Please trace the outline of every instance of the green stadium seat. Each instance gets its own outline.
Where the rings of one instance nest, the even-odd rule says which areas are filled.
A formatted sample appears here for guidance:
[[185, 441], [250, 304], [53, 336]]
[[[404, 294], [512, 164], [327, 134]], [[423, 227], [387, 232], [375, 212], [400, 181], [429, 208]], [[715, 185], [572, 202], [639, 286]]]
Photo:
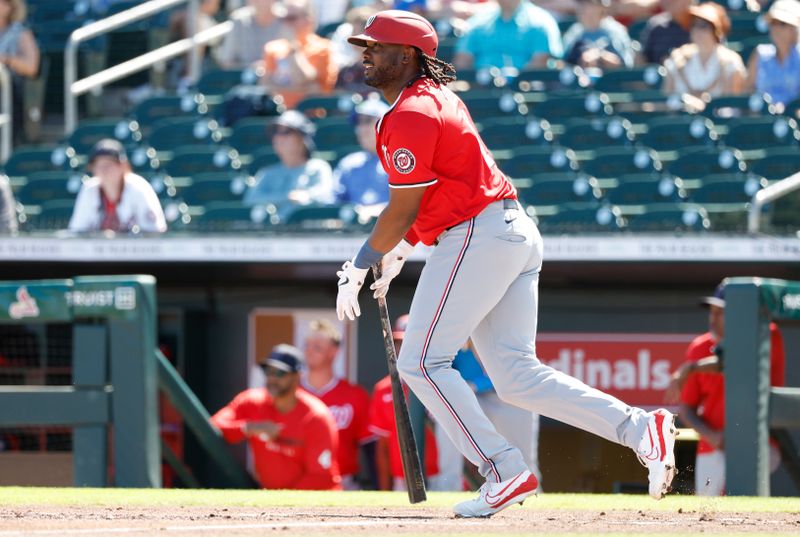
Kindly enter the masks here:
[[724, 139], [724, 144], [728, 147], [733, 147], [744, 151], [765, 149], [776, 146], [790, 146], [797, 147], [800, 134], [796, 120], [780, 116], [763, 116], [761, 117], [744, 117], [736, 119], [729, 124], [728, 132]]
[[554, 91], [585, 88], [590, 84], [590, 80], [580, 67], [572, 66], [567, 66], [560, 69], [542, 68], [523, 69], [514, 79], [516, 86], [519, 91], [527, 92]]
[[527, 205], [539, 206], [548, 205], [558, 205], [575, 202], [595, 202], [601, 198], [601, 192], [595, 179], [584, 175], [579, 175], [572, 181], [565, 181], [561, 179], [535, 179], [530, 187], [518, 189], [521, 202]]
[[45, 202], [41, 204], [39, 214], [31, 215], [26, 224], [26, 229], [39, 230], [59, 230], [67, 228], [74, 208], [74, 199], [53, 199]]
[[564, 133], [558, 137], [558, 144], [576, 151], [593, 150], [602, 147], [629, 145], [635, 138], [631, 124], [627, 119], [616, 117], [600, 118], [576, 118], [568, 120], [564, 125]]
[[199, 118], [169, 118], [160, 120], [153, 124], [152, 129], [145, 141], [149, 146], [160, 152], [165, 151], [171, 151], [180, 146], [218, 143], [222, 138], [222, 134], [219, 129], [216, 121]]
[[267, 209], [261, 206], [252, 207], [244, 206], [238, 201], [219, 201], [206, 204], [200, 214], [190, 220], [183, 228], [188, 231], [217, 232], [225, 233], [234, 232], [252, 232], [263, 231], [272, 224], [271, 220], [272, 216]]
[[348, 117], [353, 110], [356, 104], [351, 94], [334, 93], [330, 95], [311, 95], [306, 97], [297, 104], [295, 109], [313, 118], [340, 117]]
[[242, 166], [235, 150], [217, 146], [201, 146], [180, 146], [173, 151], [172, 158], [164, 163], [161, 169], [171, 176], [176, 177], [192, 176], [204, 172], [224, 172], [232, 170], [237, 170]]
[[715, 174], [744, 172], [746, 168], [741, 152], [735, 149], [725, 148], [719, 148], [712, 146], [699, 146], [679, 149], [677, 158], [668, 164], [667, 168], [670, 173], [684, 180], [699, 180], [709, 175]]
[[95, 144], [100, 140], [106, 138], [116, 139], [126, 146], [138, 142], [141, 138], [137, 125], [129, 120], [122, 118], [110, 118], [108, 119], [82, 120], [67, 139], [66, 144], [78, 155], [87, 155]]
[[800, 120], [800, 97], [785, 104], [783, 112], [784, 116], [790, 117], [796, 120]]
[[4, 173], [9, 176], [26, 176], [32, 173], [42, 171], [49, 171], [68, 170], [78, 166], [78, 161], [74, 156], [70, 157], [63, 147], [55, 145], [41, 145], [37, 146], [19, 146], [14, 149], [10, 157], [3, 166]]
[[507, 117], [486, 119], [479, 124], [481, 137], [488, 147], [493, 150], [509, 149], [521, 145], [538, 145], [551, 143], [554, 137], [549, 123], [520, 116]]
[[271, 145], [267, 145], [252, 154], [250, 163], [248, 165], [247, 169], [250, 174], [255, 175], [260, 169], [281, 162]]
[[772, 108], [763, 95], [757, 94], [743, 95], [722, 96], [714, 97], [706, 106], [702, 114], [711, 119], [715, 125], [726, 124], [735, 119], [750, 116], [759, 116], [770, 112]]
[[355, 132], [355, 128], [349, 118], [331, 118], [317, 123], [317, 129], [314, 140], [318, 150], [323, 151], [334, 151], [343, 146], [358, 146], [358, 141]]
[[604, 201], [620, 207], [627, 206], [649, 205], [667, 202], [677, 202], [686, 199], [686, 194], [682, 187], [680, 180], [668, 175], [651, 174], [632, 174], [619, 177], [617, 186], [604, 192]]
[[594, 84], [594, 88], [598, 91], [605, 92], [625, 92], [654, 90], [658, 90], [666, 73], [662, 66], [652, 64], [623, 69], [616, 69], [604, 71], [601, 78]]
[[515, 179], [535, 178], [544, 173], [578, 171], [578, 165], [573, 151], [543, 146], [532, 146], [528, 147], [519, 147], [514, 150], [511, 157], [497, 160], [500, 169], [508, 176]]
[[608, 232], [615, 232], [624, 228], [624, 221], [618, 208], [611, 206], [601, 205], [597, 203], [574, 203], [561, 205], [555, 214], [539, 217], [538, 226], [542, 233], [550, 234], [563, 233]]
[[166, 118], [172, 118], [189, 117], [194, 118], [206, 112], [205, 105], [199, 105], [194, 94], [187, 94], [185, 95], [159, 96], [147, 98], [134, 107], [131, 114], [133, 118], [139, 125], [140, 129], [148, 133], [155, 123]]
[[348, 205], [310, 205], [306, 206], [297, 206], [291, 211], [282, 223], [283, 225], [294, 229], [309, 230], [340, 230], [355, 222], [356, 214], [352, 207]]
[[176, 197], [188, 205], [193, 206], [200, 205], [204, 206], [214, 202], [230, 202], [241, 201], [244, 192], [252, 180], [249, 175], [233, 171], [221, 172], [216, 171], [193, 174], [190, 185], [181, 188]]
[[653, 150], [629, 147], [609, 147], [596, 150], [594, 157], [581, 163], [581, 170], [599, 179], [614, 179], [623, 175], [640, 173], [661, 172], [662, 164]]
[[729, 41], [728, 46], [742, 57], [745, 64], [747, 64], [752, 54], [758, 45], [770, 43], [769, 35], [765, 34], [760, 34], [734, 41]]
[[764, 177], [769, 180], [781, 180], [800, 171], [800, 150], [796, 147], [774, 147], [765, 149], [764, 154], [760, 159], [751, 162], [749, 168], [752, 173], [758, 176]]
[[643, 146], [660, 151], [674, 151], [682, 147], [712, 145], [716, 142], [718, 135], [711, 120], [700, 116], [684, 115], [679, 115], [655, 118], [647, 123], [647, 131], [637, 139]]
[[241, 84], [253, 84], [257, 82], [257, 74], [251, 69], [209, 69], [202, 73], [196, 85], [196, 91], [206, 96], [222, 97], [232, 88]]
[[766, 185], [766, 180], [742, 174], [723, 174], [709, 176], [704, 180], [702, 185], [691, 193], [691, 201], [704, 205], [721, 204], [739, 204], [743, 206], [750, 201], [755, 193]]
[[235, 124], [229, 138], [225, 142], [242, 154], [248, 154], [256, 152], [265, 147], [271, 146], [270, 134], [268, 131], [269, 126], [274, 122], [275, 117], [251, 117], [242, 119]]
[[[765, 21], [763, 21], [763, 14], [758, 12], [742, 11], [732, 11], [728, 13], [731, 23], [731, 28], [727, 36], [727, 41], [741, 41], [748, 38], [766, 36], [768, 31], [768, 27]], [[746, 63], [747, 58], [743, 58]]]
[[511, 93], [498, 93], [492, 90], [472, 90], [458, 94], [467, 107], [471, 117], [474, 121], [479, 122], [488, 119], [506, 115], [515, 115], [520, 114], [520, 104], [516, 101]]
[[795, 191], [776, 200], [769, 209], [770, 218], [769, 219], [773, 231], [780, 232], [786, 232], [794, 234], [800, 231], [800, 191]]
[[80, 189], [84, 175], [80, 173], [64, 171], [37, 171], [27, 176], [27, 181], [15, 194], [16, 200], [24, 205], [40, 205], [50, 200], [74, 198]]
[[710, 229], [711, 223], [706, 210], [702, 207], [690, 204], [680, 203], [666, 203], [646, 206], [645, 211], [637, 215], [629, 217], [627, 221], [627, 229], [636, 232], [689, 232], [706, 231]]
[[534, 106], [528, 115], [546, 119], [552, 123], [561, 124], [572, 118], [581, 117], [595, 117], [611, 115], [614, 111], [606, 94], [596, 92], [565, 96], [556, 96], [548, 97], [545, 101]]

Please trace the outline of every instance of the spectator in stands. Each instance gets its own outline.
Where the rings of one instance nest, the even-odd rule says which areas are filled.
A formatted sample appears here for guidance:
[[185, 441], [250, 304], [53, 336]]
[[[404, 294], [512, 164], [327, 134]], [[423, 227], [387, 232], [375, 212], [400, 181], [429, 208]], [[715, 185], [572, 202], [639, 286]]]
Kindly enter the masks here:
[[77, 232], [109, 231], [139, 233], [165, 232], [167, 228], [163, 211], [158, 198], [151, 185], [143, 178], [133, 173], [122, 144], [112, 139], [102, 139], [90, 151], [88, 166], [94, 177], [84, 182], [78, 194], [72, 216], [68, 226], [70, 231]]
[[309, 0], [309, 1], [318, 29], [323, 29], [331, 25], [343, 22], [350, 3], [349, 0]]
[[437, 28], [441, 25], [451, 28], [454, 35], [462, 35], [468, 27], [468, 20], [479, 12], [487, 8], [491, 8], [494, 3], [490, 0], [440, 0], [427, 6], [430, 19], [438, 21]]
[[545, 66], [549, 58], [561, 58], [562, 54], [561, 36], [555, 19], [543, 9], [526, 0], [497, 0], [496, 5], [488, 9], [480, 11], [468, 21], [468, 29], [457, 43], [454, 63], [457, 69], [475, 68], [479, 69], [491, 67], [521, 69]]
[[307, 369], [301, 380], [301, 385], [305, 390], [319, 398], [330, 410], [334, 418], [338, 433], [338, 446], [339, 450], [338, 463], [342, 479], [342, 487], [346, 490], [355, 490], [361, 488], [356, 479], [360, 472], [359, 458], [362, 446], [372, 443], [373, 437], [368, 428], [369, 408], [369, 395], [365, 389], [342, 378], [337, 377], [334, 372], [334, 364], [341, 346], [341, 334], [331, 322], [323, 319], [312, 321], [309, 325], [309, 331], [305, 339], [304, 350]]
[[281, 162], [266, 167], [256, 173], [256, 184], [245, 193], [244, 203], [248, 205], [274, 204], [282, 217], [288, 215], [294, 206], [314, 203], [325, 204], [333, 203], [335, 199], [332, 172], [329, 164], [325, 160], [310, 157], [315, 148], [313, 137], [316, 129], [309, 119], [299, 112], [290, 110], [283, 113], [272, 125], [272, 145]]
[[40, 52], [34, 35], [24, 24], [27, 8], [23, 0], [0, 0], [0, 63], [4, 65], [11, 75], [12, 89], [12, 115], [14, 139], [19, 142], [24, 132], [24, 119], [27, 112], [24, 108], [24, 79], [37, 77], [39, 72]]
[[371, 90], [364, 82], [364, 67], [362, 63], [362, 54], [363, 48], [350, 44], [347, 40], [350, 36], [362, 33], [369, 17], [375, 14], [378, 10], [371, 6], [361, 6], [348, 11], [344, 22], [338, 27], [331, 37], [334, 56], [338, 69], [338, 73], [335, 88], [354, 93], [366, 93]]
[[731, 24], [724, 7], [714, 2], [708, 2], [688, 8], [692, 17], [690, 36], [691, 42], [674, 50], [664, 64], [667, 73], [662, 88], [666, 94], [687, 94], [707, 102], [708, 98], [721, 95], [738, 94], [743, 91], [746, 72], [742, 59], [737, 53], [724, 45], [725, 37], [729, 31]]
[[245, 389], [210, 419], [222, 432], [227, 442], [235, 444], [247, 439], [252, 453], [256, 473], [261, 486], [267, 489], [340, 490], [341, 486], [337, 458], [338, 452], [336, 426], [332, 414], [322, 401], [300, 388], [300, 372], [303, 367], [303, 357], [298, 348], [285, 344], [275, 346], [262, 364], [266, 379], [266, 388]]
[[800, 97], [800, 44], [798, 40], [798, 30], [800, 26], [800, 2], [796, 0], [777, 0], [770, 8], [765, 17], [769, 25], [769, 32], [771, 43], [758, 45], [748, 61], [748, 78], [746, 84], [748, 90], [769, 95], [772, 102], [778, 104], [781, 108], [791, 101]]
[[[673, 374], [664, 398], [669, 405], [679, 402], [679, 414], [682, 420], [697, 431], [701, 438], [698, 444], [695, 467], [695, 494], [706, 496], [719, 496], [725, 493], [724, 421], [725, 415], [723, 341], [725, 330], [725, 281], [722, 281], [712, 296], [701, 298], [701, 305], [708, 308], [708, 332], [697, 337], [690, 344], [686, 353], [686, 360]], [[781, 387], [784, 383], [785, 358], [782, 338], [775, 323], [770, 323], [771, 371], [771, 385]], [[773, 440], [770, 442], [770, 469], [775, 472], [780, 462], [780, 454]]]
[[284, 26], [276, 8], [277, 0], [248, 0], [248, 4], [252, 9], [252, 14], [242, 18], [234, 20], [233, 30], [228, 34], [216, 52], [216, 59], [220, 67], [227, 69], [241, 69], [260, 65], [263, 58], [264, 47], [268, 42], [285, 37], [290, 36], [290, 30]]
[[8, 177], [5, 175], [0, 175], [0, 234], [7, 234], [16, 233], [18, 229], [18, 221], [16, 211], [16, 203]]
[[692, 20], [692, 16], [688, 8], [694, 4], [694, 0], [661, 0], [661, 4], [664, 11], [650, 18], [640, 36], [641, 48], [639, 63], [663, 63], [673, 49], [688, 43], [690, 39], [689, 31]]
[[[198, 7], [198, 14], [195, 26], [195, 32], [201, 32], [217, 24], [215, 17], [220, 7], [220, 0], [202, 0]], [[190, 37], [189, 31], [188, 8], [172, 12], [169, 22], [170, 42]], [[186, 87], [193, 82], [186, 79], [189, 67], [189, 55], [177, 58], [170, 65], [170, 81], [172, 87]], [[206, 53], [206, 45], [200, 48], [201, 67], [207, 69], [213, 67]], [[218, 43], [211, 43], [212, 48]]]
[[333, 90], [339, 69], [335, 63], [332, 42], [315, 34], [313, 15], [306, 0], [284, 0], [286, 12], [284, 19], [286, 24], [292, 31], [292, 37], [268, 42], [264, 48], [264, 75], [261, 80], [270, 93], [282, 96], [287, 108], [292, 108], [305, 97], [312, 94], [329, 93]]
[[[393, 408], [393, 400], [390, 377], [387, 375], [375, 384], [370, 404], [370, 430], [378, 436], [378, 440], [375, 453], [379, 490], [405, 490], [404, 474]], [[426, 423], [424, 430], [424, 448], [420, 447], [420, 451], [424, 452], [423, 470], [426, 479], [438, 475], [438, 454], [435, 437], [432, 428]], [[402, 315], [395, 320], [392, 335], [397, 355], [400, 350], [408, 322], [408, 315]], [[403, 384], [404, 393], [408, 394], [408, 388]]]
[[389, 198], [388, 177], [377, 155], [375, 126], [377, 122], [388, 110], [389, 106], [378, 97], [373, 95], [356, 106], [353, 116], [356, 136], [362, 150], [350, 154], [341, 159], [334, 172], [337, 202], [350, 203], [362, 206], [358, 213], [368, 216], [377, 216], [387, 203]]
[[578, 0], [577, 21], [564, 33], [564, 55], [567, 62], [585, 67], [599, 68], [603, 70], [625, 67], [632, 67], [634, 62], [634, 54], [626, 28], [614, 19], [608, 15], [608, 9], [611, 4], [611, 0]]

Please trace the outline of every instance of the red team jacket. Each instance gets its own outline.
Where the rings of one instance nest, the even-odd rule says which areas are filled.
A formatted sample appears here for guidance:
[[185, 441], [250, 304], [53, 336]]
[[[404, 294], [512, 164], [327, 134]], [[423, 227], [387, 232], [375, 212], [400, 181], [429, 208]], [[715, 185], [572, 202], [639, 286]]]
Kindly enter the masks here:
[[305, 382], [302, 384], [304, 389], [324, 402], [333, 415], [338, 431], [338, 463], [341, 475], [357, 475], [359, 470], [359, 449], [361, 444], [373, 436], [369, 431], [368, 425], [369, 411], [369, 396], [366, 390], [343, 379], [335, 379], [322, 389], [316, 390]]
[[492, 202], [508, 198], [517, 199], [516, 190], [499, 169], [490, 152], [482, 141], [465, 105], [452, 91], [426, 78], [420, 78], [404, 88], [397, 100], [376, 126], [378, 155], [387, 174], [390, 188], [405, 188], [427, 185], [416, 219], [405, 239], [412, 244], [421, 242], [430, 246], [444, 230], [474, 217]]
[[238, 395], [211, 418], [229, 443], [237, 443], [246, 439], [242, 427], [246, 421], [272, 421], [284, 426], [276, 439], [269, 441], [253, 436], [248, 439], [252, 451], [258, 478], [262, 487], [268, 489], [339, 490], [341, 481], [337, 459], [337, 432], [333, 417], [324, 403], [312, 395], [302, 390], [297, 391], [297, 404], [294, 409], [283, 415], [274, 408], [271, 397], [265, 388], [246, 390]]
[[[381, 437], [388, 438], [391, 476], [402, 478], [404, 474], [394, 412], [390, 378], [388, 374], [375, 385], [370, 405], [370, 420], [369, 427], [372, 432]], [[429, 477], [438, 474], [439, 470], [438, 463], [438, 454], [435, 437], [430, 428], [425, 427], [425, 453], [424, 457], [425, 475]]]
[[[723, 373], [691, 373], [681, 392], [681, 401], [691, 407], [699, 409], [699, 417], [711, 428], [716, 431], [723, 430], [725, 421], [724, 396], [724, 378]], [[771, 386], [780, 386], [784, 385], [784, 375], [785, 359], [782, 336], [773, 322], [770, 326], [771, 338]], [[687, 349], [686, 360], [697, 361], [712, 354], [711, 350], [715, 343], [708, 332], [693, 340]], [[716, 451], [714, 447], [701, 437], [698, 445], [697, 454], [706, 453]]]

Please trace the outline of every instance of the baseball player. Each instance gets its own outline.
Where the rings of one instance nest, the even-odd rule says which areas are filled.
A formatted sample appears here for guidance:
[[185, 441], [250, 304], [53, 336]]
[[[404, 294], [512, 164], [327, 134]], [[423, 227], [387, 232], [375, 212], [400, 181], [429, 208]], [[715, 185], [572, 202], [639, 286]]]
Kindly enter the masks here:
[[369, 410], [369, 395], [363, 387], [352, 384], [344, 379], [334, 376], [333, 365], [341, 343], [341, 334], [328, 320], [312, 320], [304, 345], [306, 370], [301, 377], [301, 386], [310, 393], [316, 396], [328, 406], [335, 420], [338, 432], [338, 461], [344, 490], [354, 490], [359, 487], [355, 479], [359, 472], [359, 454], [360, 446], [374, 439], [368, 428]]
[[249, 389], [239, 394], [211, 418], [212, 423], [221, 430], [227, 443], [238, 443], [247, 439], [252, 451], [257, 475], [262, 487], [268, 489], [341, 490], [337, 456], [337, 432], [333, 416], [323, 402], [300, 388], [299, 373], [303, 366], [303, 357], [298, 348], [285, 344], [275, 346], [262, 365], [267, 381], [266, 389]]
[[349, 38], [349, 42], [364, 47], [365, 82], [381, 91], [391, 108], [376, 125], [380, 159], [389, 176], [390, 199], [360, 251], [339, 270], [337, 310], [340, 319], [359, 316], [358, 293], [371, 266], [380, 261], [384, 275], [370, 286], [376, 296], [383, 296], [417, 242], [435, 246], [421, 274], [411, 306], [405, 340], [398, 359], [399, 374], [444, 428], [466, 458], [477, 466], [486, 480], [477, 498], [457, 504], [453, 509], [458, 517], [487, 517], [534, 494], [537, 482], [520, 453], [499, 434], [478, 405], [475, 394], [451, 364], [461, 344], [470, 337], [501, 399], [528, 410], [563, 421], [633, 449], [648, 469], [650, 495], [658, 500], [668, 491], [675, 472], [674, 449], [674, 416], [663, 408], [648, 414], [543, 364], [536, 358], [535, 345], [539, 276], [543, 253], [542, 239], [533, 221], [521, 210], [514, 187], [498, 167], [480, 137], [464, 103], [445, 86], [456, 77], [453, 66], [435, 58], [438, 40], [434, 27], [424, 18], [407, 12], [388, 10], [371, 17], [363, 33]]

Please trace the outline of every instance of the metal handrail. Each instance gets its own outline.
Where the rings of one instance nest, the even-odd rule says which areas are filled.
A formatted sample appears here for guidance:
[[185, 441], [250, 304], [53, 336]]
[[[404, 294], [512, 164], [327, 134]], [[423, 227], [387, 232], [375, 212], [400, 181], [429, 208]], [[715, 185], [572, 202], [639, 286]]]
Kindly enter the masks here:
[[13, 94], [12, 80], [8, 68], [4, 65], [0, 65], [0, 162], [5, 163], [11, 154], [12, 146], [13, 113], [12, 104], [12, 92]]
[[784, 196], [796, 190], [800, 189], [800, 171], [755, 193], [752, 199], [748, 214], [748, 232], [752, 234], [758, 232], [760, 227], [760, 214], [762, 209], [765, 204]]
[[[72, 132], [77, 124], [77, 97], [86, 92], [128, 75], [138, 72], [160, 62], [191, 51], [188, 76], [193, 82], [198, 79], [200, 68], [200, 46], [216, 37], [211, 37], [206, 41], [201, 41], [200, 34], [196, 33], [196, 23], [199, 10], [199, 0], [152, 0], [120, 12], [82, 27], [73, 32], [66, 44], [64, 54], [64, 72], [65, 134]], [[86, 79], [77, 82], [77, 52], [80, 43], [187, 2], [189, 11], [187, 17], [189, 38], [175, 42], [103, 71], [87, 78], [95, 77], [92, 84], [85, 84]], [[188, 43], [188, 46], [178, 47], [178, 51], [174, 48], [169, 50], [170, 55], [160, 55], [155, 53], [178, 43]], [[113, 70], [114, 77], [96, 77]], [[78, 82], [85, 83], [77, 87], [80, 91], [75, 91]], [[206, 30], [208, 31], [218, 27], [218, 25]], [[228, 33], [232, 27], [220, 35]], [[145, 57], [148, 61], [139, 61]], [[118, 69], [124, 65], [126, 69]]]

